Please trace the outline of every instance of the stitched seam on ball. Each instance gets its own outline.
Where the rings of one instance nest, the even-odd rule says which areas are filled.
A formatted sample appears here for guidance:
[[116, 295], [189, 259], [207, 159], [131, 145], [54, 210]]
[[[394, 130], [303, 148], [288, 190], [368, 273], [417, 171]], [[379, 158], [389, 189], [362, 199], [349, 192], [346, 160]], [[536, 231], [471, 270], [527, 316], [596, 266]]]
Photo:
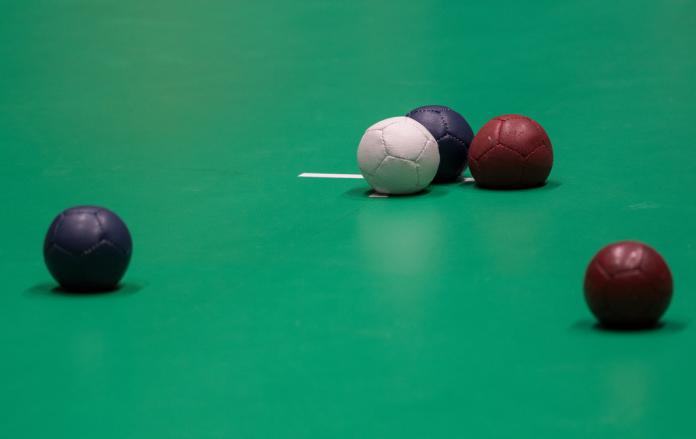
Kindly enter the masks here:
[[106, 238], [102, 240], [103, 242], [111, 246], [116, 250], [123, 254], [124, 256], [128, 256], [128, 252], [121, 248], [120, 247], [118, 244], [109, 239], [106, 239]]
[[120, 249], [111, 241], [107, 239], [101, 239], [100, 241], [91, 247], [87, 249], [81, 253], [81, 256], [86, 256], [92, 253], [104, 244], [109, 246], [120, 252], [125, 256], [127, 256], [127, 254]]
[[524, 160], [526, 160], [524, 156], [519, 152], [511, 148], [504, 145], [505, 144], [498, 143], [493, 147], [488, 150], [483, 154], [479, 157], [479, 159], [483, 159], [486, 155], [492, 151], [497, 147], [501, 147], [502, 148], [510, 151], [516, 154], [522, 158]]
[[101, 237], [98, 244], [105, 243], [110, 245], [119, 252], [125, 256], [127, 256], [129, 252], [125, 248], [121, 248], [121, 246], [112, 241], [106, 237], [106, 229], [101, 221], [99, 217], [99, 211], [94, 212], [94, 216], [97, 220], [97, 222], [101, 231], [100, 235]]
[[496, 142], [496, 143], [491, 146], [478, 156], [478, 159], [481, 159], [496, 147], [501, 144]]
[[113, 241], [109, 240], [108, 240], [111, 244], [125, 255], [129, 255], [132, 251], [133, 250], [129, 251], [127, 249], [123, 248], [117, 243]]
[[642, 274], [642, 271], [639, 266], [638, 268], [631, 268], [623, 269], [619, 270], [612, 274], [612, 278], [622, 275], [632, 273], [638, 273]]
[[526, 159], [526, 158], [523, 154], [516, 150], [501, 143], [499, 145], [505, 149], [506, 149], [513, 152], [521, 157], [521, 158]]
[[419, 122], [414, 119], [408, 118], [410, 124], [417, 128], [418, 132], [422, 135], [423, 135], [425, 141], [427, 142], [432, 135], [428, 129]]
[[537, 152], [537, 151], [543, 147], [547, 147], [547, 145], [543, 143], [540, 145], [539, 145], [536, 147], [530, 152], [525, 156], [525, 159], [529, 158], [531, 156]]
[[606, 280], [611, 280], [613, 277], [601, 264], [598, 260], [597, 265], [597, 267], [599, 271], [601, 271], [603, 275], [604, 275]]
[[105, 239], [105, 242], [112, 245], [116, 250], [120, 252], [125, 256], [129, 256], [131, 252], [127, 251], [124, 249], [117, 243], [109, 239]]
[[502, 127], [505, 122], [505, 120], [501, 120], [501, 121], [498, 125], [497, 129], [496, 130], [496, 142], [502, 144], [500, 137], [500, 134], [502, 130]]
[[99, 211], [95, 211], [94, 215], [100, 227], [101, 232], [100, 237], [101, 235], [100, 241], [106, 242], [110, 244], [124, 255], [128, 255], [129, 251], [128, 252], [125, 248], [121, 248], [121, 246], [114, 242], [106, 238], [106, 229], [101, 221], [99, 217]]
[[[498, 122], [498, 127], [497, 127], [495, 136], [496, 136], [495, 142], [497, 142], [495, 144], [487, 149], [482, 153], [480, 154], [478, 158], [480, 159], [497, 146], [502, 145], [499, 141], [499, 134], [502, 124], [504, 121], [497, 119], [499, 123]], [[494, 140], [490, 137], [489, 135], [489, 139]]]
[[430, 139], [430, 137], [434, 138], [430, 132], [426, 129], [425, 128], [425, 132], [421, 131], [421, 133], [424, 137], [424, 141], [427, 143]]
[[645, 260], [646, 256], [646, 252], [644, 248], [641, 248], [641, 251], [640, 260], [637, 266], [638, 266], [638, 268], [641, 272], [643, 271], [642, 268], [643, 261]]
[[415, 162], [417, 163], [421, 158], [425, 151], [428, 146], [428, 143], [431, 141], [428, 139], [427, 138], [418, 156], [416, 157]]
[[384, 137], [384, 133], [383, 130], [380, 130], [380, 139], [385, 151], [385, 154], [388, 154], [387, 147]]
[[93, 252], [107, 240], [104, 239], [100, 239], [96, 244], [87, 249], [82, 252], [81, 253], [82, 256], [84, 256], [92, 253]]
[[458, 141], [465, 145], [468, 144], [465, 141], [454, 134], [450, 132], [449, 132], [446, 134]]
[[379, 170], [386, 159], [386, 158], [391, 156], [391, 155], [388, 150], [383, 134], [383, 130], [380, 130], [380, 136], [381, 142], [383, 146], [385, 156], [383, 158], [375, 169], [375, 175], [372, 176], [376, 176], [377, 171]]
[[70, 256], [74, 256], [73, 253], [69, 251], [63, 247], [58, 244], [54, 242], [52, 245], [52, 247]]
[[[646, 271], [644, 265], [643, 265], [647, 258], [646, 257], [646, 253], [647, 252], [643, 251], [642, 252], [641, 260], [638, 266], [642, 273], [646, 273]], [[646, 278], [650, 277], [646, 275]]]
[[426, 112], [439, 113], [441, 112], [441, 110], [431, 109], [419, 109], [412, 112], [413, 113], [422, 113]]
[[443, 125], [445, 129], [446, 134], [447, 133], [449, 132], [449, 128], [447, 123], [442, 113], [439, 113], [439, 116]]
[[383, 164], [388, 157], [392, 157], [385, 151], [385, 157], [380, 161], [378, 165], [375, 169], [375, 174], [371, 174], [371, 176], [376, 177], [376, 174]]
[[105, 239], [105, 236], [106, 232], [104, 227], [98, 215], [99, 212], [98, 211], [94, 213], [94, 216], [100, 229], [100, 239]]

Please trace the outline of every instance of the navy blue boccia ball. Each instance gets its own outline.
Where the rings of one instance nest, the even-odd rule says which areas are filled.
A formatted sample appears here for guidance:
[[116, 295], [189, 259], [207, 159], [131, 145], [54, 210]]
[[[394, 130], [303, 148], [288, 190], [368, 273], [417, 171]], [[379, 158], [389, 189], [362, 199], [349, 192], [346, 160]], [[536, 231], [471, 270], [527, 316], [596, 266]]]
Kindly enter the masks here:
[[116, 214], [104, 208], [91, 206], [81, 206], [68, 209], [58, 215], [52, 223], [46, 235], [43, 250], [45, 262], [50, 273], [63, 288], [70, 291], [106, 291], [115, 289], [126, 271], [130, 261], [132, 252], [132, 240], [128, 228]]
[[440, 155], [440, 163], [435, 177], [433, 181], [437, 183], [446, 183], [456, 181], [466, 167], [468, 150], [474, 135], [473, 131], [467, 121], [457, 112], [445, 106], [430, 105], [417, 108], [409, 112], [406, 116], [416, 120], [427, 128], [437, 141]]

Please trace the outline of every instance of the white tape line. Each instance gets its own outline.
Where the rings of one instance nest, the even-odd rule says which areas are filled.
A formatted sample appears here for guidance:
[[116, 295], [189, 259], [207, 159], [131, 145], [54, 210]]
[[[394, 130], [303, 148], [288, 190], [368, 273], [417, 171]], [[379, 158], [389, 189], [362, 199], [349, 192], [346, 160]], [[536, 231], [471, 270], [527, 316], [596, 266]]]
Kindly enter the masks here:
[[302, 173], [297, 177], [312, 178], [325, 178], [348, 179], [361, 179], [364, 177], [360, 174], [340, 174], [318, 173]]
[[389, 196], [384, 194], [374, 193], [373, 193], [369, 195], [369, 198], [388, 198]]

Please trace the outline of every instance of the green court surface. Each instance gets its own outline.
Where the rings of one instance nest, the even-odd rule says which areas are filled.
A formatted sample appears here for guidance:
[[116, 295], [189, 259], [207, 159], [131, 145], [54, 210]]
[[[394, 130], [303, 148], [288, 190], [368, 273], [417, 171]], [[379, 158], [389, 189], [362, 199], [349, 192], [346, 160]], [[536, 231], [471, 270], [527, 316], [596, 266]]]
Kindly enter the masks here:
[[[78, 1], [0, 0], [0, 198], [2, 205], [0, 259], [0, 436], [6, 438], [696, 438], [696, 269], [696, 88], [695, 30], [696, 4], [692, 1], [461, 2], [429, 1]], [[496, 114], [523, 113], [542, 123], [553, 142], [556, 160], [549, 184], [541, 189], [505, 192], [481, 190], [467, 183], [431, 187], [430, 192], [414, 197], [370, 198], [364, 180], [297, 178], [301, 172], [357, 173], [356, 147], [364, 129], [376, 121], [427, 104], [446, 104], [462, 112], [476, 130]], [[600, 246], [621, 239], [638, 239], [655, 247], [672, 266], [675, 296], [661, 329], [641, 332], [607, 332], [596, 327], [582, 296], [583, 269]], [[77, 204], [99, 204], [116, 211], [128, 224], [134, 237], [134, 258], [120, 291], [98, 295], [73, 295], [56, 291], [40, 255], [43, 236], [52, 218], [64, 208]]]

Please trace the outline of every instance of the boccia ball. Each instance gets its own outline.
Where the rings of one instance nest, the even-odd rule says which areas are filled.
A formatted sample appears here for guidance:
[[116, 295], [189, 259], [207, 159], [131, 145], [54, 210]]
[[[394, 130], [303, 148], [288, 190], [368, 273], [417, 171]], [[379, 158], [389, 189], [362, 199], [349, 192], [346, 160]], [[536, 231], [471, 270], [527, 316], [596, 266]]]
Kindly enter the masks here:
[[423, 125], [411, 118], [401, 116], [385, 119], [369, 127], [364, 134], [358, 147], [357, 158], [360, 169], [367, 182], [379, 193], [396, 195], [417, 193], [427, 187], [433, 179], [437, 171], [440, 159], [435, 138]]
[[439, 168], [432, 182], [436, 183], [447, 183], [456, 181], [466, 167], [468, 150], [474, 135], [469, 123], [457, 112], [445, 106], [430, 105], [417, 108], [408, 113], [407, 117], [413, 118], [427, 128], [437, 141], [440, 158]]
[[132, 240], [126, 225], [116, 214], [104, 208], [91, 206], [69, 208], [56, 217], [50, 226], [45, 238], [43, 252], [46, 265], [50, 273], [64, 289], [72, 291], [101, 291], [114, 289], [122, 278], [129, 264], [132, 252]]
[[527, 117], [519, 115], [504, 115], [492, 119], [481, 128], [474, 138], [469, 149], [469, 167], [477, 185], [488, 188], [499, 189], [519, 189], [540, 186], [545, 183], [550, 173], [553, 162], [553, 155], [551, 142], [544, 129], [535, 121]]
[[585, 274], [584, 289], [585, 298], [591, 311], [603, 325], [611, 327], [642, 327], [655, 325], [669, 306], [673, 289], [672, 275], [664, 259], [652, 248], [640, 242], [624, 241], [609, 245], [600, 250], [590, 263]]

